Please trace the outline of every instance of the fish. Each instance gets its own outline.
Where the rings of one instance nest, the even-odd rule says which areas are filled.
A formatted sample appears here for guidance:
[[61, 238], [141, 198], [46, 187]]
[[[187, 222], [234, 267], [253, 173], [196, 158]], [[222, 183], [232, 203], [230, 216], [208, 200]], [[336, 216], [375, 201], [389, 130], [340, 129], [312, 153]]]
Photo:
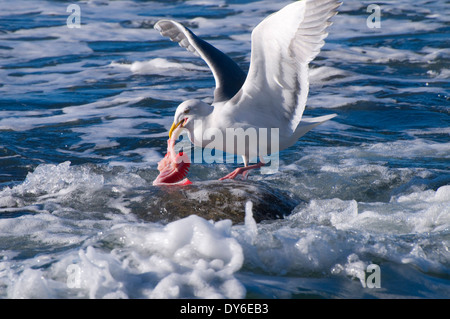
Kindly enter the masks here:
[[184, 178], [187, 176], [190, 166], [190, 159], [184, 152], [180, 152], [176, 153], [174, 148], [175, 144], [175, 139], [169, 139], [167, 142], [167, 152], [163, 159], [159, 162], [157, 167], [159, 172], [159, 174], [153, 182], [153, 186], [172, 185], [178, 185], [183, 186], [193, 184], [188, 178]]

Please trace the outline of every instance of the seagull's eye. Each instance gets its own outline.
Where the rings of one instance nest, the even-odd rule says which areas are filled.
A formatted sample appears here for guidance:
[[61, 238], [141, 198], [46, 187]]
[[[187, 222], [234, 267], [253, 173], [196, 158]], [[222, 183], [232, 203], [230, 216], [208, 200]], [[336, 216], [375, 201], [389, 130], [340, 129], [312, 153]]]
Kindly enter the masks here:
[[190, 109], [185, 109], [183, 113], [186, 114], [188, 114], [190, 111]]

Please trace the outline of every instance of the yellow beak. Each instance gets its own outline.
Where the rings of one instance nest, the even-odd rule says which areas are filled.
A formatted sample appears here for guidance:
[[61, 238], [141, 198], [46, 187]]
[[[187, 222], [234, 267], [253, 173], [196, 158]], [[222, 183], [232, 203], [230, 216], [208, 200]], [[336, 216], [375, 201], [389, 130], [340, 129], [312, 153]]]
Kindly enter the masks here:
[[[176, 124], [174, 122], [172, 125], [169, 132], [169, 139], [173, 138], [172, 137], [173, 132], [184, 122], [184, 119], [182, 120]], [[175, 136], [176, 139], [179, 136]]]

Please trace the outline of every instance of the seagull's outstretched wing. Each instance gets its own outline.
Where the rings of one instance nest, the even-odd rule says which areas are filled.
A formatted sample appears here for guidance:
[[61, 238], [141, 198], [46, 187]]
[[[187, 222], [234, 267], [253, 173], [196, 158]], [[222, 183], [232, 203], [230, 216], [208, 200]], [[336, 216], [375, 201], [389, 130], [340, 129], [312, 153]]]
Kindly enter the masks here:
[[232, 98], [241, 88], [245, 81], [246, 75], [236, 63], [232, 59], [222, 52], [208, 43], [198, 37], [190, 30], [179, 23], [171, 20], [160, 20], [154, 26], [163, 36], [167, 36], [173, 41], [178, 42], [180, 46], [185, 48], [189, 51], [201, 57], [207, 64], [211, 70], [215, 79], [216, 87], [214, 94], [214, 103], [226, 101]]
[[308, 63], [314, 59], [324, 44], [324, 40], [328, 34], [326, 30], [331, 24], [330, 19], [337, 13], [336, 9], [340, 6], [339, 0], [303, 0], [292, 3], [263, 20], [252, 32], [252, 49], [249, 73], [243, 87], [229, 103], [235, 107], [236, 117], [246, 118], [248, 114], [264, 114], [265, 118], [270, 119], [272, 127], [288, 128], [293, 134], [301, 120], [306, 103], [309, 88], [308, 73]]

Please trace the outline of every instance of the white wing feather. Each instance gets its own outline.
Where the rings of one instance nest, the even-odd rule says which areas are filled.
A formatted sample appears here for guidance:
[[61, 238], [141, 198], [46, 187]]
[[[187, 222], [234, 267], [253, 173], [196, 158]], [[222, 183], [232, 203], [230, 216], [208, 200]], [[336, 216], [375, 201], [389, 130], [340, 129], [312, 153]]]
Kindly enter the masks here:
[[230, 101], [235, 109], [236, 115], [246, 113], [261, 114], [258, 118], [265, 117], [271, 119], [271, 127], [288, 128], [291, 133], [295, 131], [301, 120], [305, 107], [309, 89], [308, 72], [308, 63], [314, 59], [320, 51], [328, 34], [325, 29], [332, 24], [329, 20], [337, 13], [336, 9], [342, 4], [337, 0], [303, 0], [290, 4], [263, 20], [252, 32], [252, 48], [250, 68], [247, 78], [243, 86], [236, 96]]

